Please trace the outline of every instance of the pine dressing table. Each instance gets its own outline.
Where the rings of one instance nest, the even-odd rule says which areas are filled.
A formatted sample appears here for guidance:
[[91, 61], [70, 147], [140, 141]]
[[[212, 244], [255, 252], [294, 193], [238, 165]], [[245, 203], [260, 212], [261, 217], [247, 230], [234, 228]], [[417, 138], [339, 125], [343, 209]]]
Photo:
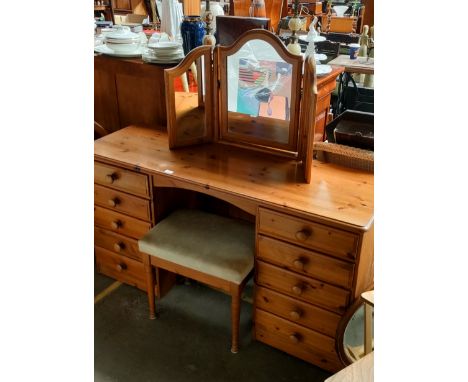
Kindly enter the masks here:
[[[255, 339], [330, 371], [335, 372], [345, 367], [338, 354], [335, 338], [339, 338], [340, 320], [356, 299], [373, 284], [373, 174], [324, 163], [314, 160], [312, 166], [312, 179], [310, 184], [304, 183], [297, 162], [265, 153], [250, 151], [238, 147], [215, 144], [169, 150], [167, 133], [149, 128], [130, 126], [95, 141], [95, 250], [97, 271], [146, 291], [145, 266], [148, 270], [148, 259], [138, 251], [137, 241], [167, 213], [171, 203], [178, 203], [176, 196], [178, 190], [188, 190], [227, 202], [252, 217], [256, 224], [256, 239], [253, 335]], [[161, 297], [171, 284], [171, 275], [156, 271], [156, 295]], [[166, 194], [159, 190], [170, 190]]]

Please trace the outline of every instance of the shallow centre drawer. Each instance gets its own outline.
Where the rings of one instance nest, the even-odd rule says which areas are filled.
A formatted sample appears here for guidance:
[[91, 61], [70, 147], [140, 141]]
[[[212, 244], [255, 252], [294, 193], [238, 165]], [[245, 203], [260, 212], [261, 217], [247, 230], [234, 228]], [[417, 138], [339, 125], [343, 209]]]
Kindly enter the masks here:
[[94, 182], [100, 184], [144, 197], [149, 197], [149, 181], [147, 175], [120, 168], [115, 166], [94, 162]]
[[136, 217], [141, 219], [151, 221], [151, 209], [150, 211], [151, 201], [110, 188], [101, 186], [95, 183], [94, 188], [94, 199], [95, 203], [101, 206]]
[[258, 246], [257, 257], [268, 262], [302, 274], [348, 288], [352, 287], [354, 264], [308, 250], [301, 247], [279, 241], [262, 235], [258, 235]]
[[303, 246], [322, 251], [348, 259], [355, 259], [358, 245], [358, 236], [353, 234], [335, 229], [318, 223], [312, 222], [292, 216], [283, 214], [263, 208], [259, 208], [259, 232], [269, 235]]
[[266, 263], [262, 261], [256, 260], [256, 278], [257, 284], [270, 288], [293, 297], [334, 311], [338, 313], [343, 313], [347, 306], [349, 300], [350, 292], [341, 288], [336, 287], [318, 280], [303, 276]]
[[139, 239], [150, 230], [151, 224], [147, 222], [97, 206], [94, 206], [94, 220], [96, 225], [114, 232], [126, 235], [136, 239]]
[[336, 332], [341, 316], [331, 312], [287, 296], [263, 287], [255, 285], [255, 307], [275, 314], [296, 323], [307, 327], [332, 337], [336, 337]]

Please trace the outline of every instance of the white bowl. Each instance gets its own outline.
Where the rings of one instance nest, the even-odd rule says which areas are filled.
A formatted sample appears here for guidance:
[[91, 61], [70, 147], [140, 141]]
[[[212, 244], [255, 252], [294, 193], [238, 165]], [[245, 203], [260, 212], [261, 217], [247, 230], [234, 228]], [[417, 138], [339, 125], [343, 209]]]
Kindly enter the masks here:
[[106, 46], [113, 50], [114, 52], [119, 53], [130, 53], [135, 51], [139, 48], [141, 44], [141, 40], [137, 40], [137, 41], [129, 43], [116, 43], [108, 41], [106, 41]]

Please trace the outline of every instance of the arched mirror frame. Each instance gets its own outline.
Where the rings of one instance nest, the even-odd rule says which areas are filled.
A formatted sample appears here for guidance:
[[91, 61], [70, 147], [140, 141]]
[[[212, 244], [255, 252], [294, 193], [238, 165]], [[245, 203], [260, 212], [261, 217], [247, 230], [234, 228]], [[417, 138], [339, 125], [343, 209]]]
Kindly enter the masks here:
[[[219, 99], [218, 108], [219, 112], [218, 121], [219, 125], [218, 134], [218, 141], [225, 143], [229, 143], [243, 146], [256, 147], [265, 151], [272, 151], [280, 155], [290, 157], [297, 157], [300, 151], [299, 136], [299, 123], [303, 61], [302, 56], [291, 54], [280, 39], [272, 33], [262, 29], [254, 29], [244, 33], [231, 46], [217, 46], [215, 53], [217, 56], [215, 60], [218, 69], [219, 89]], [[254, 137], [248, 137], [229, 132], [228, 119], [228, 88], [227, 57], [236, 53], [248, 42], [253, 40], [261, 40], [271, 45], [273, 48], [284, 61], [292, 65], [291, 96], [291, 100], [288, 141], [286, 144]]]
[[[185, 57], [183, 61], [173, 68], [165, 69], [166, 102], [167, 114], [167, 124], [169, 143], [169, 149], [180, 147], [209, 142], [213, 141], [214, 116], [213, 109], [212, 58], [211, 56], [212, 46], [201, 46], [194, 49]], [[174, 80], [179, 77], [185, 75], [194, 62], [196, 63], [197, 75], [197, 80], [199, 104], [203, 104], [205, 112], [204, 118], [205, 128], [205, 133], [203, 136], [181, 140], [179, 137], [179, 131], [182, 127], [177, 125], [177, 112], [175, 102], [175, 97]], [[205, 93], [203, 99], [203, 81], [204, 83]], [[202, 56], [204, 61], [203, 67], [201, 63]]]

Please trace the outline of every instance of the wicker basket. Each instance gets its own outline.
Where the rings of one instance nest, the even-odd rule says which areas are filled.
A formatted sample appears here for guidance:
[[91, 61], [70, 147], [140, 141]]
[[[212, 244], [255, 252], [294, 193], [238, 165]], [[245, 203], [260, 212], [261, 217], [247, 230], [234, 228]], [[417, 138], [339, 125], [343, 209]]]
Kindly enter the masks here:
[[343, 166], [353, 168], [374, 173], [374, 152], [357, 148], [342, 145], [333, 143], [323, 142], [314, 142], [314, 152], [318, 160]]

